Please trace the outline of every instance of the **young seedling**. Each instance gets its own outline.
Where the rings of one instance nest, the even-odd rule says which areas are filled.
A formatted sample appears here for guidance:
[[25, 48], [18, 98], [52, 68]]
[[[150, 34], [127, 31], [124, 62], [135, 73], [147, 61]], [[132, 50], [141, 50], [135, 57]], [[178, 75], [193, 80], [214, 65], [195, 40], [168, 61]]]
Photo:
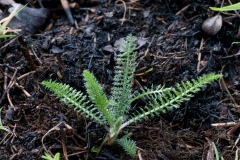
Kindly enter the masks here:
[[41, 158], [45, 160], [60, 160], [60, 153], [56, 153], [53, 159], [52, 156], [45, 152], [45, 154], [44, 156], [43, 154]]
[[[210, 74], [200, 77], [196, 80], [186, 82], [182, 82], [175, 87], [165, 88], [162, 86], [147, 88], [146, 87], [142, 88], [140, 92], [132, 94], [132, 81], [137, 64], [136, 62], [137, 54], [135, 51], [136, 46], [133, 37], [129, 35], [121, 48], [122, 54], [118, 55], [111, 97], [107, 98], [100, 85], [95, 78], [88, 70], [84, 70], [83, 75], [88, 96], [79, 91], [77, 91], [68, 85], [65, 85], [51, 81], [43, 81], [42, 84], [47, 88], [56, 94], [57, 97], [68, 106], [73, 108], [77, 111], [96, 122], [102, 125], [104, 125], [108, 133], [100, 147], [100, 148], [105, 144], [110, 145], [117, 142], [130, 156], [135, 156], [136, 152], [136, 143], [132, 140], [129, 139], [129, 134], [119, 138], [119, 135], [125, 127], [130, 124], [138, 122], [145, 118], [158, 116], [160, 112], [164, 113], [175, 108], [179, 108], [181, 103], [189, 100], [196, 92], [200, 91], [203, 86], [212, 82], [222, 77], [222, 74]], [[128, 114], [132, 103], [143, 98], [149, 103], [143, 108], [141, 108], [133, 114]]]
[[219, 8], [215, 7], [209, 7], [211, 10], [216, 11], [220, 11], [221, 12], [226, 11], [230, 11], [239, 10], [240, 8], [240, 3], [236, 3], [236, 4], [231, 5]]
[[[224, 160], [224, 158], [220, 155], [216, 146], [214, 142], [212, 142], [212, 145], [213, 147], [216, 160]], [[234, 160], [239, 160], [238, 155], [238, 150], [237, 148]]]
[[[222, 26], [222, 17], [220, 13], [218, 13], [218, 14], [212, 17], [207, 18], [203, 23], [202, 26], [203, 31], [208, 34], [210, 35], [214, 35], [218, 33], [220, 30]], [[231, 5], [219, 8], [215, 7], [209, 7], [211, 10], [216, 11], [222, 12], [225, 11], [232, 11], [239, 10], [240, 8], [240, 3], [236, 3], [236, 4]]]
[[[222, 25], [222, 18], [220, 13], [216, 15], [216, 16], [208, 18], [209, 19], [205, 20], [202, 26], [202, 29], [207, 33], [211, 35], [214, 35], [215, 34], [221, 29]], [[223, 7], [217, 8], [219, 7], [209, 7], [211, 10], [220, 12], [229, 11], [234, 11], [238, 14], [236, 11], [236, 10], [240, 10], [240, 3], [237, 3]], [[236, 43], [238, 43], [237, 41]]]

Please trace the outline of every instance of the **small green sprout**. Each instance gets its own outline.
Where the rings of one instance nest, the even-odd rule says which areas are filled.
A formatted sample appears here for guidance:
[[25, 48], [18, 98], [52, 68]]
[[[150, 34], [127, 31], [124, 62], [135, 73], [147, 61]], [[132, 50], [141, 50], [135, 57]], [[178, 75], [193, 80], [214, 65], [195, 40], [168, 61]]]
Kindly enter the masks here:
[[[225, 159], [221, 156], [220, 155], [216, 146], [214, 142], [212, 142], [212, 146], [213, 146], [216, 159], [217, 160], [223, 160]], [[239, 160], [238, 155], [238, 150], [239, 152], [238, 148], [236, 151], [235, 158], [234, 160]]]
[[[220, 156], [218, 152], [217, 148], [214, 142], [212, 142], [212, 146], [213, 146], [216, 159], [216, 160], [220, 160], [219, 156]], [[221, 160], [225, 160], [224, 159], [221, 155]]]
[[56, 153], [53, 159], [52, 156], [51, 156], [47, 153], [45, 151], [45, 155], [41, 155], [43, 156], [41, 158], [45, 160], [60, 160], [60, 153]]
[[215, 7], [209, 7], [211, 10], [216, 11], [220, 11], [221, 12], [226, 11], [230, 11], [239, 10], [240, 8], [240, 3], [236, 3], [236, 4], [231, 5], [219, 8]]

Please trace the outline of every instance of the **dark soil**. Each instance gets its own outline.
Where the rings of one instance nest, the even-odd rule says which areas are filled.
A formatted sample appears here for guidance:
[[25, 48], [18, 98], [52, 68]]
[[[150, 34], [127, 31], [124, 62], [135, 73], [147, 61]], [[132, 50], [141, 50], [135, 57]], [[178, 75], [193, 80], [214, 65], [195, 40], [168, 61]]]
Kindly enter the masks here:
[[[3, 108], [1, 114], [2, 124], [12, 132], [0, 131], [0, 159], [14, 159], [29, 160], [40, 159], [44, 152], [44, 147], [51, 153], [60, 152], [62, 158], [67, 157], [71, 160], [80, 159], [132, 159], [119, 146], [104, 146], [101, 153], [97, 157], [91, 151], [91, 147], [98, 147], [106, 134], [104, 128], [64, 105], [51, 93], [40, 84], [44, 80], [52, 80], [70, 85], [78, 90], [85, 92], [82, 75], [83, 69], [89, 69], [97, 78], [108, 95], [110, 93], [114, 75], [115, 57], [120, 52], [111, 50], [105, 46], [113, 45], [118, 40], [131, 34], [146, 43], [138, 49], [138, 65], [134, 79], [133, 87], [135, 91], [142, 86], [147, 86], [163, 84], [167, 87], [172, 86], [179, 82], [194, 79], [204, 74], [211, 73], [222, 73], [229, 92], [228, 93], [223, 84], [217, 81], [202, 89], [194, 98], [182, 104], [180, 108], [166, 113], [162, 113], [152, 119], [146, 119], [140, 123], [129, 126], [125, 130], [133, 133], [132, 139], [136, 141], [138, 148], [138, 153], [134, 159], [142, 159], [146, 160], [159, 159], [167, 160], [172, 159], [210, 159], [214, 154], [212, 150], [211, 142], [215, 143], [220, 154], [227, 160], [233, 160], [239, 146], [238, 140], [239, 132], [237, 125], [226, 125], [218, 127], [212, 125], [215, 124], [231, 122], [237, 124], [239, 120], [240, 82], [240, 75], [239, 44], [232, 45], [232, 42], [238, 42], [240, 37], [239, 26], [239, 16], [234, 12], [222, 13], [223, 21], [222, 29], [214, 36], [206, 35], [200, 27], [205, 19], [218, 13], [209, 10], [208, 6], [215, 6], [215, 1], [203, 0], [148, 0], [144, 1], [126, 1], [126, 15], [124, 19], [124, 6], [122, 2], [106, 1], [100, 1], [94, 4], [84, 2], [80, 2], [80, 9], [72, 9], [78, 28], [71, 25], [63, 11], [56, 8], [55, 2], [43, 1], [44, 6], [52, 10], [46, 29], [30, 35], [24, 34], [20, 38], [1, 40], [0, 67], [0, 104]], [[63, 155], [63, 148], [66, 148], [67, 154]], [[223, 5], [230, 5], [226, 1]], [[144, 73], [152, 68], [151, 72]], [[233, 126], [237, 130], [231, 130]]]

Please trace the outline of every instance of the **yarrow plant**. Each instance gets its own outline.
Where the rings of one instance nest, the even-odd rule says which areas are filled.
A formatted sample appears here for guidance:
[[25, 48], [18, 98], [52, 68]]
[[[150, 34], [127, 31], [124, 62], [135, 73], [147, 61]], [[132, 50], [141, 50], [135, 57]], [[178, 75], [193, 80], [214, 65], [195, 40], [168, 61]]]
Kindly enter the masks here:
[[[51, 81], [43, 81], [42, 83], [45, 87], [54, 92], [57, 97], [68, 106], [73, 108], [77, 111], [96, 122], [106, 127], [108, 133], [101, 146], [104, 144], [110, 145], [117, 142], [130, 156], [135, 156], [136, 152], [136, 143], [129, 138], [129, 134], [119, 138], [119, 135], [124, 128], [130, 124], [138, 122], [145, 118], [157, 116], [160, 112], [164, 113], [175, 108], [179, 108], [181, 103], [186, 101], [193, 97], [196, 92], [200, 91], [203, 86], [212, 82], [222, 77], [222, 74], [211, 74], [200, 77], [196, 80], [187, 81], [176, 85], [176, 87], [165, 88], [160, 85], [156, 87], [146, 88], [147, 87], [142, 88], [140, 92], [132, 94], [132, 82], [137, 63], [136, 64], [137, 54], [135, 51], [136, 46], [134, 42], [133, 36], [129, 35], [126, 39], [121, 49], [122, 54], [118, 55], [111, 97], [107, 98], [100, 85], [94, 76], [88, 70], [84, 70], [83, 75], [85, 81], [85, 85], [88, 96], [79, 91], [77, 91], [68, 85], [58, 83]], [[143, 108], [141, 108], [133, 114], [128, 114], [132, 103], [141, 99], [147, 100], [148, 104]]]

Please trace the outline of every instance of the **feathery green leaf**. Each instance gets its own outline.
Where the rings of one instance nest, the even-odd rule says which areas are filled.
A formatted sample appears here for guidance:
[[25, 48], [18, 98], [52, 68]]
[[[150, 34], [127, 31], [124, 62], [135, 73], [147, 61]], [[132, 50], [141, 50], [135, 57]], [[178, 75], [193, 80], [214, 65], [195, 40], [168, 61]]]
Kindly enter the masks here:
[[134, 157], [136, 154], [136, 145], [135, 141], [131, 140], [127, 138], [123, 138], [116, 140], [119, 145], [123, 147], [123, 148], [126, 152], [127, 153], [131, 156]]
[[105, 118], [100, 114], [96, 110], [89, 102], [89, 101], [86, 100], [86, 96], [85, 96], [79, 91], [77, 91], [68, 85], [64, 85], [59, 83], [54, 82], [50, 80], [51, 81], [43, 81], [42, 83], [45, 87], [51, 91], [63, 102], [67, 105], [67, 106], [72, 107], [77, 111], [82, 112], [80, 113], [86, 116], [101, 124], [106, 124]]
[[[142, 94], [138, 95], [137, 98], [143, 96], [141, 95], [145, 95], [149, 100], [149, 104], [143, 109], [132, 115], [130, 119], [121, 126], [121, 128], [123, 128], [131, 123], [135, 122], [140, 121], [144, 118], [152, 116], [160, 112], [165, 112], [174, 108], [178, 108], [182, 102], [184, 102], [188, 100], [192, 97], [193, 97], [196, 92], [200, 91], [201, 87], [205, 86], [205, 85], [213, 82], [213, 81], [218, 79], [222, 77], [222, 75], [220, 74], [209, 74], [201, 77], [196, 80], [188, 81], [184, 83], [183, 81], [180, 86], [180, 84], [176, 84], [176, 88], [172, 88], [172, 87], [164, 89], [159, 87], [160, 88], [158, 91], [154, 92], [151, 90], [147, 90]], [[133, 98], [135, 100], [136, 98], [137, 97]]]
[[113, 116], [114, 114], [115, 119], [115, 121], [118, 117], [123, 116], [127, 113], [130, 107], [130, 98], [132, 89], [132, 79], [137, 65], [136, 62], [136, 57], [137, 53], [133, 50], [137, 47], [135, 46], [133, 36], [129, 35], [131, 36], [128, 36], [122, 47], [121, 52], [123, 52], [123, 54], [118, 55], [117, 62], [116, 71], [115, 69], [115, 74], [112, 91], [112, 95], [111, 100], [115, 101], [115, 106], [111, 105], [110, 111], [112, 111]]
[[100, 85], [97, 81], [95, 77], [87, 70], [84, 70], [83, 74], [84, 78], [85, 82], [86, 80], [85, 86], [90, 99], [94, 104], [97, 108], [103, 115], [107, 121], [109, 125], [112, 125], [113, 123], [113, 119], [109, 113], [108, 109], [107, 108], [109, 103], [105, 94], [102, 89]]

